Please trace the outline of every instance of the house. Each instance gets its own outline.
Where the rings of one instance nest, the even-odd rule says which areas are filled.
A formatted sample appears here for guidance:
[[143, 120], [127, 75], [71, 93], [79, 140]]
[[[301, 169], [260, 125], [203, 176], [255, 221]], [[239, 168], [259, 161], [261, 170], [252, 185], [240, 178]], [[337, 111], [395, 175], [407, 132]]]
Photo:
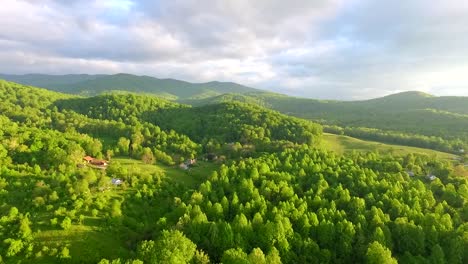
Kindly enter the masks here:
[[433, 181], [434, 180], [438, 178], [434, 175], [427, 175], [427, 178], [431, 181]]
[[410, 177], [414, 177], [415, 175], [416, 174], [412, 171], [407, 171], [407, 173]]
[[123, 183], [121, 179], [117, 178], [112, 178], [111, 183], [114, 185], [121, 185]]
[[189, 166], [185, 163], [181, 163], [179, 166], [180, 168], [184, 170], [188, 170], [189, 168]]
[[103, 160], [94, 159], [90, 162], [89, 162], [90, 164], [98, 166], [106, 166], [108, 165], [107, 161]]
[[189, 159], [184, 163], [189, 166], [191, 165], [194, 165], [196, 163], [196, 159]]
[[104, 160], [97, 159], [90, 156], [86, 156], [82, 159], [87, 163], [91, 165], [98, 166], [101, 168], [103, 168], [107, 166], [108, 165], [108, 161]]

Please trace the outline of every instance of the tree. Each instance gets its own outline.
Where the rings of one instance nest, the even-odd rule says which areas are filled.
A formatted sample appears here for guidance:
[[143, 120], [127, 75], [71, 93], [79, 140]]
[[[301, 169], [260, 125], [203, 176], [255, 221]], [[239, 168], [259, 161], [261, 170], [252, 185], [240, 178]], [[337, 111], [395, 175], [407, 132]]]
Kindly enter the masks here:
[[266, 263], [271, 264], [281, 264], [282, 262], [280, 257], [279, 252], [274, 246], [267, 255], [266, 258]]
[[204, 252], [200, 250], [197, 250], [195, 253], [194, 258], [193, 256], [192, 263], [195, 264], [208, 264], [210, 263], [210, 259], [208, 255]]
[[65, 230], [67, 230], [71, 227], [72, 223], [70, 218], [68, 217], [69, 216], [65, 217], [60, 226]]
[[254, 248], [248, 256], [248, 259], [250, 263], [255, 264], [267, 264], [265, 256], [263, 252], [260, 248]]
[[22, 238], [27, 240], [31, 239], [32, 231], [30, 227], [30, 221], [28, 217], [26, 216], [25, 216], [20, 220], [19, 233], [20, 233]]
[[122, 215], [121, 206], [121, 202], [118, 200], [114, 200], [112, 201], [111, 212], [111, 216], [114, 217], [118, 217]]
[[188, 263], [194, 257], [196, 249], [196, 245], [182, 233], [177, 230], [164, 230], [159, 238], [156, 242], [152, 241], [143, 241], [138, 247], [137, 252], [139, 257], [146, 263]]
[[70, 255], [69, 249], [67, 247], [63, 247], [60, 253], [60, 258], [62, 259], [66, 259], [71, 258]]
[[19, 239], [20, 240], [14, 240], [16, 239], [9, 238], [4, 241], [5, 244], [9, 244], [9, 246], [6, 253], [6, 256], [14, 256], [18, 253], [23, 249], [24, 245], [23, 241]]
[[247, 254], [240, 248], [233, 248], [226, 250], [223, 254], [221, 261], [224, 264], [250, 264]]
[[143, 136], [140, 131], [136, 131], [136, 132], [132, 134], [131, 139], [130, 150], [132, 153], [130, 154], [134, 154], [141, 146], [141, 142], [142, 144], [144, 140], [144, 136]]
[[111, 159], [114, 155], [114, 151], [109, 149], [109, 150], [106, 151], [106, 158], [109, 162]]
[[97, 155], [101, 154], [102, 146], [102, 142], [97, 139], [95, 139], [88, 144], [87, 144], [86, 148], [86, 152], [91, 155], [95, 156], [99, 156]]
[[129, 153], [130, 140], [126, 138], [122, 137], [120, 138], [119, 139], [117, 145], [119, 149], [121, 154], [126, 155], [130, 154]]
[[155, 160], [154, 155], [150, 148], [146, 147], [143, 150], [142, 156], [141, 157], [142, 161], [146, 164], [153, 164]]
[[366, 257], [367, 263], [372, 264], [398, 264], [397, 260], [392, 257], [391, 252], [390, 250], [383, 246], [378, 242], [374, 241], [374, 242], [370, 244], [367, 250]]
[[443, 249], [439, 246], [441, 245], [437, 244], [433, 246], [431, 250], [430, 261], [431, 264], [442, 264], [446, 263], [444, 254]]

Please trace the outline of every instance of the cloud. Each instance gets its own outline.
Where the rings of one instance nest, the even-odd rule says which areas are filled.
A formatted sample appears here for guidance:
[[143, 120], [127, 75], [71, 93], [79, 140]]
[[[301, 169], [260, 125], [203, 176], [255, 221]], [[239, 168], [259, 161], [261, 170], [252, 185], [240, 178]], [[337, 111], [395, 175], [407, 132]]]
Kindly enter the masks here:
[[417, 0], [403, 1], [341, 0], [292, 0], [288, 1], [270, 0], [249, 1], [180, 0], [166, 1], [140, 0], [71, 0], [6, 0], [0, 12], [0, 73], [23, 73], [38, 72], [59, 74], [66, 73], [108, 73], [125, 72], [183, 79], [191, 81], [208, 81], [213, 80], [232, 81], [288, 94], [318, 98], [351, 99], [369, 98], [405, 90], [419, 90], [442, 95], [454, 94], [468, 95], [466, 72], [468, 65], [468, 4], [461, 1], [451, 0], [429, 4], [425, 1]]

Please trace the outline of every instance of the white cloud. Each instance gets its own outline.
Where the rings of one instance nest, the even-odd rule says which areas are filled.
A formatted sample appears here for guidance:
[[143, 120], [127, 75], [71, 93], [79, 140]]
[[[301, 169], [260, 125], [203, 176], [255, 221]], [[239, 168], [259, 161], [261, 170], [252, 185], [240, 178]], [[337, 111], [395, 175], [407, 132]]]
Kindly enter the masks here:
[[191, 81], [206, 81], [215, 80], [232, 81], [285, 93], [318, 98], [363, 99], [405, 90], [419, 90], [442, 95], [453, 94], [468, 95], [468, 79], [465, 75], [468, 65], [468, 4], [463, 1], [451, 0], [429, 4], [421, 0], [402, 1], [340, 0], [293, 0], [289, 1], [269, 0], [228, 0], [224, 1], [202, 0], [145, 1], [117, 0], [36, 0], [4, 0], [0, 13], [0, 72], [9, 73], [41, 72], [58, 74], [65, 73], [109, 73], [124, 72], [185, 79]]

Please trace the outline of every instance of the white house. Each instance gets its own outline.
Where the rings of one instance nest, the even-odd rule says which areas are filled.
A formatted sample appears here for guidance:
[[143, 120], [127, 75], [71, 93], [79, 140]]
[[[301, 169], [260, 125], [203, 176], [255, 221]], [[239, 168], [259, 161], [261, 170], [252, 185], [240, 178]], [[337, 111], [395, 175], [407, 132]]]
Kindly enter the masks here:
[[438, 178], [434, 175], [428, 175], [427, 178], [431, 181], [433, 181], [434, 180]]
[[122, 184], [122, 180], [117, 178], [113, 178], [111, 182], [113, 183], [111, 184], [117, 185], [121, 185]]

